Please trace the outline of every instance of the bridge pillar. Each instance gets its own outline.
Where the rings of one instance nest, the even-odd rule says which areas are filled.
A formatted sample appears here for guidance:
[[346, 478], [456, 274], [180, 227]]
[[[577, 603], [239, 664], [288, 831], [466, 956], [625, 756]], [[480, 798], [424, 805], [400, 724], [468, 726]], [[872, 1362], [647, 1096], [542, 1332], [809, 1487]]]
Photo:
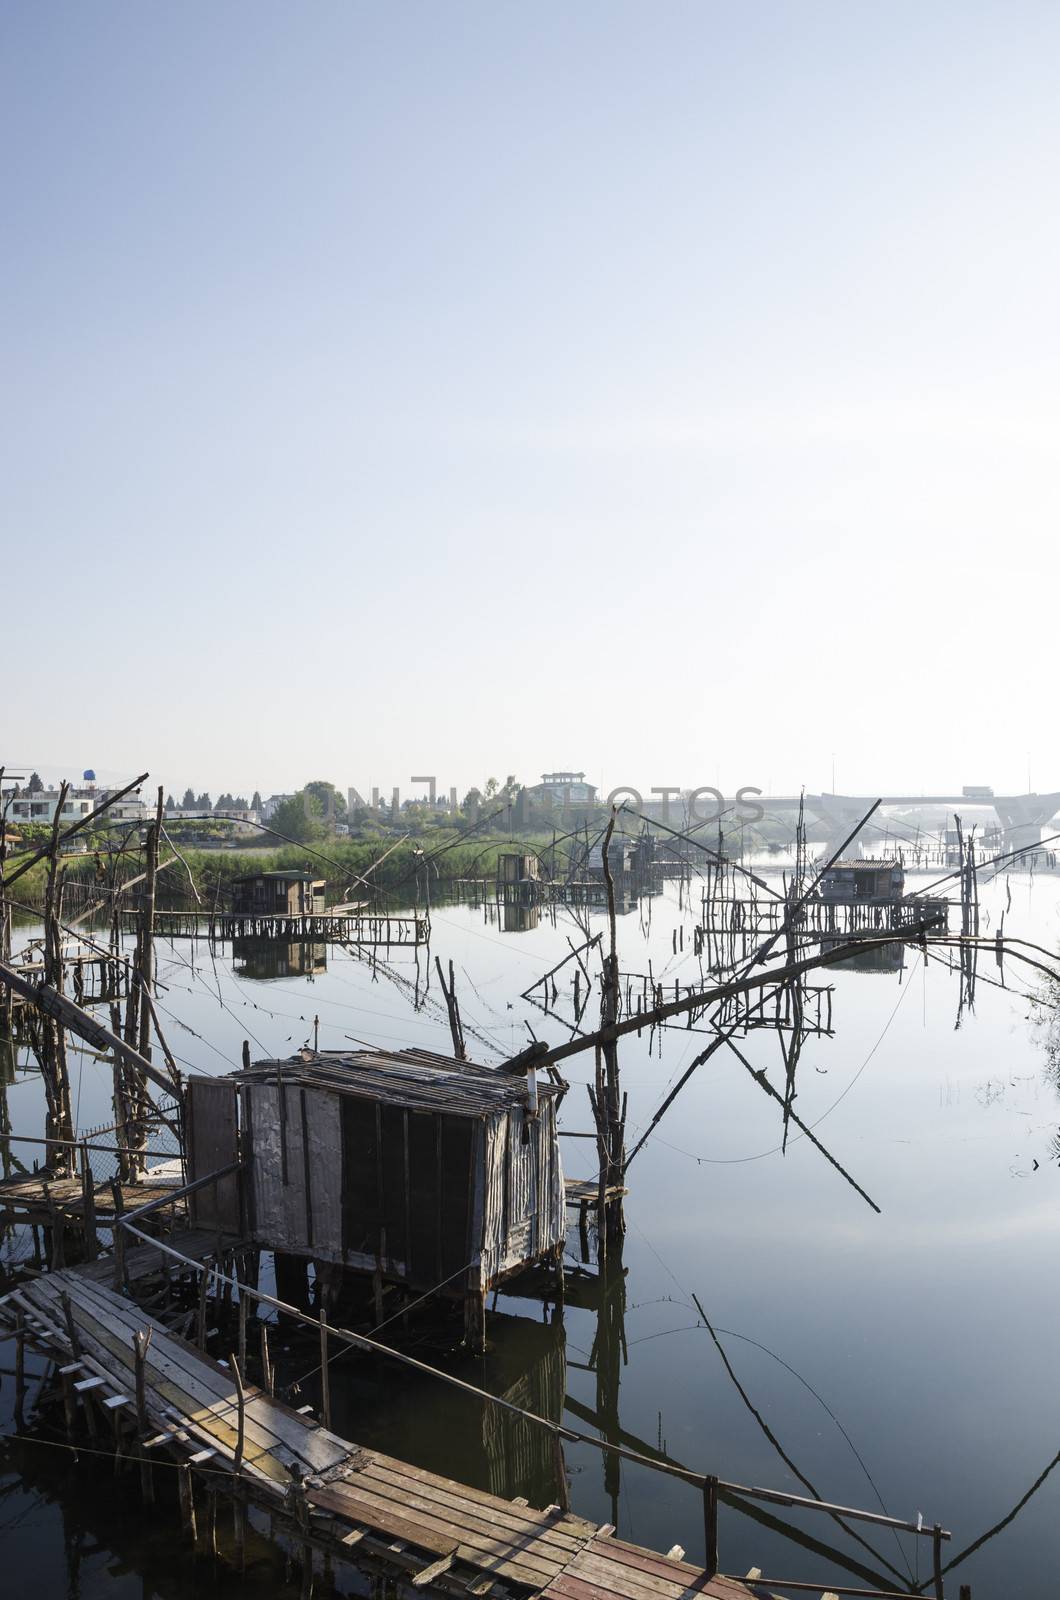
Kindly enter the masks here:
[[1035, 848], [1040, 844], [1043, 832], [1060, 807], [1060, 793], [1041, 795], [1033, 794], [995, 799], [994, 804], [1004, 835], [1005, 849]]
[[[826, 860], [840, 847], [856, 827], [868, 808], [864, 801], [830, 794], [812, 795], [806, 794], [805, 807], [825, 826], [826, 838], [822, 854]], [[861, 834], [849, 844], [849, 852], [853, 857], [861, 854]]]

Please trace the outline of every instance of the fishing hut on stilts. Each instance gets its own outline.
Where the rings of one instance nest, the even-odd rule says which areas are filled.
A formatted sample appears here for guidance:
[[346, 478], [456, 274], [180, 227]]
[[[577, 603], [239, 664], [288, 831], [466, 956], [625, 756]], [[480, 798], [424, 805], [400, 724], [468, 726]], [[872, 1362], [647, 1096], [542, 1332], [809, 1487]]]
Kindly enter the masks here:
[[556, 1114], [566, 1086], [561, 1081], [538, 1082], [534, 1069], [507, 1072], [421, 1050], [316, 1052], [305, 1049], [288, 1060], [262, 1060], [225, 1079], [194, 1077], [188, 1081], [188, 1162], [191, 1181], [240, 1159], [247, 1173], [241, 1196], [235, 1184], [199, 1203], [210, 1207], [209, 1225], [248, 1236], [305, 1274], [311, 1261], [326, 1302], [337, 1294], [345, 1273], [371, 1274], [380, 1318], [385, 1284], [464, 1300], [466, 1341], [476, 1351], [485, 1347], [485, 1295], [530, 1266], [549, 1263], [560, 1280], [565, 1227], [565, 1196]]

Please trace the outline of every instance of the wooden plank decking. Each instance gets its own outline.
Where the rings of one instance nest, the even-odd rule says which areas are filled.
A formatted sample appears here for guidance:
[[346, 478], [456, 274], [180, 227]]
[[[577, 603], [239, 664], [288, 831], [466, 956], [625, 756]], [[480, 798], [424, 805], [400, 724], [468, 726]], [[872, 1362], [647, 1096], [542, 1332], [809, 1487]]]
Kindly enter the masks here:
[[[300, 1535], [315, 1546], [351, 1560], [358, 1550], [418, 1584], [484, 1596], [495, 1581], [555, 1600], [690, 1600], [693, 1595], [719, 1600], [750, 1600], [752, 1590], [727, 1578], [708, 1579], [703, 1569], [614, 1539], [609, 1530], [555, 1507], [540, 1510], [478, 1490], [341, 1438], [252, 1385], [246, 1388], [242, 1490], [283, 1520], [293, 1486], [304, 1482], [308, 1517]], [[210, 1472], [230, 1470], [234, 1487], [238, 1402], [232, 1373], [105, 1285], [98, 1265], [42, 1275], [0, 1299], [0, 1318], [10, 1324], [20, 1310], [28, 1337], [63, 1364], [76, 1363], [88, 1405], [97, 1400], [136, 1424], [134, 1334], [151, 1328], [145, 1366], [145, 1396], [151, 1448], [199, 1465], [208, 1460]], [[131, 1277], [142, 1276], [161, 1253], [145, 1246], [127, 1253]], [[80, 1349], [72, 1350], [64, 1306], [68, 1303]], [[209, 1243], [203, 1234], [199, 1254], [209, 1253]], [[182, 1251], [197, 1242], [182, 1235]]]
[[[32, 1221], [47, 1224], [56, 1211], [61, 1212], [65, 1221], [76, 1225], [83, 1220], [84, 1197], [81, 1177], [53, 1176], [47, 1170], [24, 1174], [19, 1174], [0, 1181], [0, 1210], [22, 1221]], [[174, 1183], [154, 1184], [148, 1181], [121, 1185], [123, 1208], [129, 1211], [172, 1194]], [[110, 1183], [99, 1183], [94, 1186], [96, 1220], [109, 1225], [115, 1215]], [[179, 1200], [175, 1204], [179, 1214], [183, 1213], [185, 1202]]]

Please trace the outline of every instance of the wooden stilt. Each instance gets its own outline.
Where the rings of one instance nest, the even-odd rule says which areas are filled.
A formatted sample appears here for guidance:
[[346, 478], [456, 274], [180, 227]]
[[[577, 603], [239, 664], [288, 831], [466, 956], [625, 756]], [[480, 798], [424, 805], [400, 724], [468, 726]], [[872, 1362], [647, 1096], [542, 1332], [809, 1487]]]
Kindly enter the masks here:
[[562, 1438], [558, 1430], [552, 1433], [555, 1475], [557, 1483], [557, 1503], [562, 1511], [567, 1513], [570, 1509], [569, 1487], [566, 1472]]
[[241, 1471], [244, 1449], [245, 1427], [245, 1391], [240, 1364], [236, 1356], [232, 1355], [230, 1360], [237, 1391], [237, 1439], [232, 1468], [237, 1475]]
[[322, 1306], [319, 1313], [320, 1321], [321, 1385], [322, 1404], [321, 1419], [325, 1428], [331, 1429], [330, 1381], [327, 1319], [325, 1311]]
[[197, 1540], [197, 1532], [192, 1473], [188, 1463], [182, 1463], [178, 1469], [178, 1487], [183, 1525], [194, 1546]]
[[146, 1356], [154, 1330], [150, 1326], [133, 1334], [135, 1377], [135, 1392], [137, 1415], [137, 1437], [140, 1460], [141, 1491], [145, 1505], [153, 1505], [154, 1497], [152, 1466], [144, 1447], [148, 1434], [148, 1419], [146, 1405]]
[[245, 1572], [246, 1560], [247, 1506], [245, 1495], [241, 1486], [236, 1486], [233, 1498], [233, 1532], [234, 1554], [236, 1569], [241, 1575]]
[[249, 1303], [247, 1295], [241, 1292], [238, 1305], [238, 1360], [240, 1373], [245, 1372], [246, 1366], [247, 1317]]
[[20, 1309], [16, 1313], [15, 1387], [15, 1414], [19, 1428], [24, 1424], [23, 1412], [25, 1392], [25, 1374], [24, 1370], [25, 1354], [25, 1338], [24, 1315]]
[[486, 1345], [485, 1324], [485, 1294], [481, 1291], [468, 1291], [464, 1298], [465, 1326], [465, 1343], [474, 1354], [484, 1354]]
[[116, 1293], [123, 1293], [126, 1285], [125, 1252], [125, 1231], [120, 1225], [120, 1218], [124, 1210], [124, 1203], [121, 1188], [117, 1179], [111, 1179], [110, 1184], [114, 1214], [113, 1237], [113, 1286]]
[[197, 1342], [200, 1349], [204, 1351], [206, 1342], [207, 1304], [207, 1300], [209, 1281], [209, 1274], [204, 1266], [200, 1274], [197, 1316]]
[[98, 1254], [98, 1240], [97, 1236], [94, 1180], [90, 1164], [87, 1143], [83, 1141], [80, 1147], [80, 1158], [82, 1189], [82, 1210], [85, 1252], [88, 1261], [96, 1261]]
[[60, 1369], [65, 1424], [68, 1438], [73, 1439], [76, 1431], [76, 1399], [74, 1387], [74, 1368], [80, 1370], [79, 1363], [73, 1363], [70, 1367]]
[[260, 1334], [262, 1374], [262, 1386], [271, 1397], [274, 1393], [274, 1370], [270, 1361], [268, 1337], [268, 1324], [263, 1320], [260, 1326]]
[[217, 1547], [217, 1491], [211, 1488], [207, 1492], [207, 1530], [206, 1541], [208, 1553], [212, 1561], [216, 1562], [218, 1552]]
[[718, 1484], [716, 1476], [709, 1476], [705, 1479], [704, 1488], [705, 1563], [708, 1579], [716, 1576], [719, 1569], [718, 1536]]

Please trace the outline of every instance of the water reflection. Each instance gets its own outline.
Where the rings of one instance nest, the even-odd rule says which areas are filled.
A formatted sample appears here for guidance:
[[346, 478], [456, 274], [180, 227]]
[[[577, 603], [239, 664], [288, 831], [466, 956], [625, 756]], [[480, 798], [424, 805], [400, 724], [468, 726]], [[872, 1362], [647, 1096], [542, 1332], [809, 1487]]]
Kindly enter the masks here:
[[[504, 1408], [483, 1403], [433, 1378], [389, 1362], [356, 1356], [333, 1364], [331, 1386], [334, 1432], [367, 1446], [505, 1498], [524, 1497], [533, 1507], [555, 1503], [560, 1495], [551, 1433]], [[540, 1321], [495, 1310], [488, 1319], [488, 1348], [485, 1356], [476, 1360], [451, 1347], [424, 1350], [424, 1341], [445, 1331], [416, 1321], [416, 1353], [521, 1408], [558, 1423], [562, 1417], [566, 1383], [566, 1339], [561, 1317]]]
[[[834, 967], [862, 973], [894, 974], [904, 970], [906, 947], [902, 942], [879, 943], [866, 942], [851, 954], [836, 962]], [[827, 952], [848, 941], [844, 939], [825, 938], [821, 940], [821, 951]]]
[[293, 941], [287, 942], [271, 939], [248, 939], [233, 940], [233, 970], [236, 975], [257, 980], [268, 980], [291, 977], [309, 977], [325, 972], [327, 968], [327, 944], [322, 941]]

